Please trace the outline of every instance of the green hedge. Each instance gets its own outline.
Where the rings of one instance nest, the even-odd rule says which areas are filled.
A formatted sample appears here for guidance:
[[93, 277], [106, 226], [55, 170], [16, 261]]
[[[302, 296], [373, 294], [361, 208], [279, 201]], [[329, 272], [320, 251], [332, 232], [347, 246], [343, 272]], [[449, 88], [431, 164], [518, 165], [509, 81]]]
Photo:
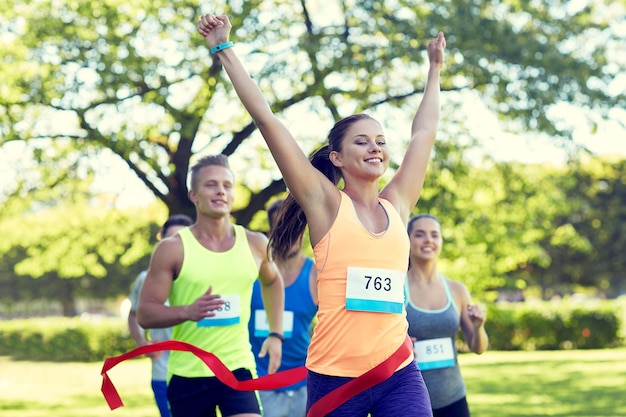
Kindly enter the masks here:
[[485, 327], [489, 337], [490, 350], [543, 350], [608, 348], [622, 345], [624, 335], [624, 301], [605, 301], [589, 303], [574, 303], [563, 301], [561, 302], [542, 302], [490, 305], [487, 310], [488, 317]]
[[[608, 348], [621, 345], [626, 334], [623, 330], [626, 301], [610, 301], [580, 304], [563, 301], [558, 303], [546, 302], [489, 305], [487, 309], [488, 318], [485, 326], [489, 336], [490, 350], [543, 350]], [[118, 318], [89, 319], [52, 317], [0, 321], [0, 355], [9, 355], [16, 359], [43, 361], [101, 361], [106, 358], [116, 356], [135, 348], [135, 344], [128, 332], [126, 321]], [[460, 350], [467, 350], [460, 337], [458, 342]]]
[[0, 321], [0, 355], [9, 355], [18, 360], [53, 361], [78, 361], [82, 362], [101, 361], [108, 357], [112, 357], [136, 348], [134, 340], [130, 336], [126, 322], [118, 318], [103, 318], [84, 320], [73, 318], [50, 317], [46, 318], [20, 319], [4, 321]]

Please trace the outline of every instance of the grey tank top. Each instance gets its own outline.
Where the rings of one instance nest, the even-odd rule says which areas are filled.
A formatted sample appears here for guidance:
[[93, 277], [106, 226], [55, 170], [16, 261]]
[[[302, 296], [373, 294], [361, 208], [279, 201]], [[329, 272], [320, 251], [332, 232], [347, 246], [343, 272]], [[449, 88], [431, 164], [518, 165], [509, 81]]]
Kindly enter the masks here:
[[[437, 310], [425, 310], [414, 305], [411, 301], [408, 286], [408, 280], [405, 286], [406, 310], [408, 325], [408, 334], [419, 341], [424, 340], [448, 337], [452, 338], [453, 342], [460, 327], [460, 314], [452, 296], [446, 278], [442, 276], [442, 281], [448, 301], [444, 308]], [[422, 374], [430, 396], [432, 408], [437, 409], [450, 405], [466, 396], [466, 387], [461, 375], [457, 359], [457, 352], [455, 347], [455, 362], [454, 366], [444, 368], [424, 370]]]

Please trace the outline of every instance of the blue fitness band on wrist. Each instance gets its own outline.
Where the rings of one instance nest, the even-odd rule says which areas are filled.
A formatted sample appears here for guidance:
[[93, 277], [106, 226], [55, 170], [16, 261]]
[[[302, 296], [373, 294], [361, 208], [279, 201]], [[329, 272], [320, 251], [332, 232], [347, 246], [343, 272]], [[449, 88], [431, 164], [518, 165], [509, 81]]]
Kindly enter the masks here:
[[217, 45], [213, 47], [211, 47], [211, 53], [214, 54], [218, 52], [231, 47], [234, 45], [232, 41], [230, 41], [228, 42], [222, 43]]

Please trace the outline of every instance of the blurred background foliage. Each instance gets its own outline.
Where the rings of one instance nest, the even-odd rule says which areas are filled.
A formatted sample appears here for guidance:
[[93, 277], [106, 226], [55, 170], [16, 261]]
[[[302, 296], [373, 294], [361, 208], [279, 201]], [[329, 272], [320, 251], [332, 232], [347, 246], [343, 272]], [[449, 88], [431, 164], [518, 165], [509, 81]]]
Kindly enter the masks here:
[[[623, 1], [374, 1], [218, 1], [205, 4], [195, 1], [134, 1], [7, 0], [0, 15], [0, 159], [7, 162], [0, 172], [0, 313], [4, 316], [45, 313], [41, 300], [55, 301], [48, 310], [69, 316], [79, 313], [78, 300], [118, 300], [124, 297], [137, 273], [146, 267], [160, 225], [170, 213], [194, 213], [187, 196], [187, 171], [197, 157], [211, 153], [227, 153], [239, 181], [234, 220], [253, 229], [266, 230], [265, 206], [285, 192], [285, 186], [252, 121], [238, 101], [216, 60], [195, 30], [198, 17], [205, 12], [228, 13], [234, 27], [232, 36], [243, 62], [260, 85], [272, 107], [291, 129], [307, 154], [322, 144], [334, 120], [355, 112], [368, 112], [381, 121], [389, 136], [394, 161], [398, 162], [425, 82], [427, 41], [443, 30], [448, 44], [442, 84], [442, 121], [423, 195], [414, 212], [429, 212], [441, 218], [445, 242], [441, 268], [450, 277], [465, 282], [478, 300], [564, 297], [575, 292], [614, 298], [625, 292], [626, 214], [626, 168], [623, 156], [594, 155], [577, 142], [578, 135], [600, 135], [598, 140], [617, 140], [600, 134], [606, 122], [624, 127], [626, 99], [624, 92], [625, 6]], [[499, 131], [516, 143], [530, 136], [545, 138], [567, 157], [551, 164], [502, 161], [482, 148]], [[120, 189], [131, 193], [132, 204], [121, 204]], [[141, 184], [142, 192], [128, 191], [131, 181]], [[499, 125], [495, 134], [491, 129], [492, 119]]]

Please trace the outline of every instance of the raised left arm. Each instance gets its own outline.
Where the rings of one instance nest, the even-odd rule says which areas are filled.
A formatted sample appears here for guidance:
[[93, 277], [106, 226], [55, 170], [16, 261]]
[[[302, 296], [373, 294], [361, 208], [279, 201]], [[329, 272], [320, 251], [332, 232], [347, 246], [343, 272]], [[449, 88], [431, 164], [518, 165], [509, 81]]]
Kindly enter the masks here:
[[401, 164], [393, 178], [383, 190], [381, 196], [391, 201], [400, 214], [404, 221], [407, 221], [411, 211], [419, 199], [424, 182], [428, 164], [436, 136], [440, 114], [440, 73], [443, 62], [446, 43], [444, 35], [440, 32], [437, 38], [428, 43], [428, 53], [430, 65], [428, 73], [427, 81], [422, 100], [413, 119], [411, 130], [411, 139]]

